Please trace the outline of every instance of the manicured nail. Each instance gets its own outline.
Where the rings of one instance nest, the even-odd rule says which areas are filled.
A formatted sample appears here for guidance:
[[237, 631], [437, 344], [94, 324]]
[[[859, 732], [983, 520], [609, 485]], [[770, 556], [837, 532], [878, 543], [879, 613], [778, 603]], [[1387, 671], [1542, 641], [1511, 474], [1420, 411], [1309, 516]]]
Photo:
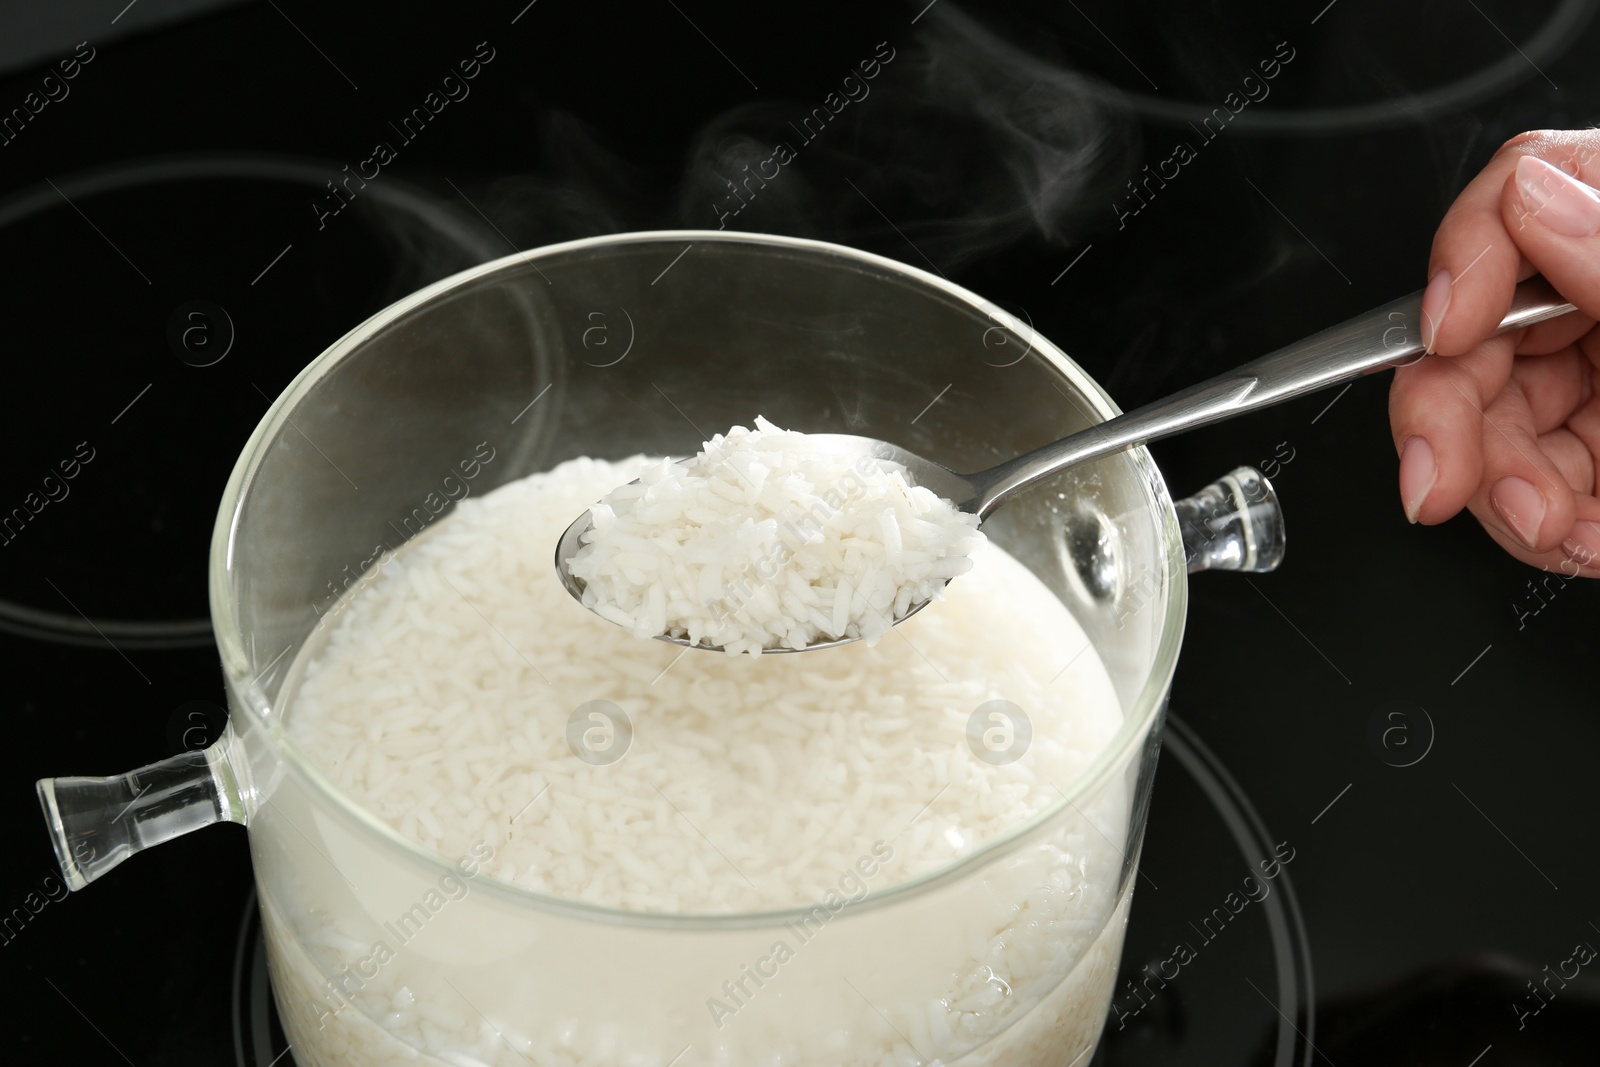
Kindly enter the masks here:
[[1432, 278], [1426, 288], [1421, 303], [1421, 331], [1426, 355], [1434, 352], [1436, 336], [1451, 302], [1452, 288], [1452, 279], [1448, 270], [1441, 269]]
[[1532, 484], [1516, 476], [1507, 476], [1496, 482], [1490, 489], [1490, 503], [1498, 515], [1530, 549], [1536, 548], [1539, 531], [1546, 509], [1544, 498]]
[[1571, 559], [1581, 566], [1586, 566], [1600, 559], [1600, 523], [1589, 521], [1577, 521], [1568, 539], [1563, 542], [1563, 550], [1567, 558]]
[[1416, 524], [1421, 507], [1436, 481], [1437, 473], [1433, 452], [1427, 441], [1421, 435], [1407, 438], [1402, 448], [1399, 477], [1401, 495], [1406, 516], [1409, 522]]
[[1552, 231], [1570, 237], [1586, 237], [1600, 233], [1600, 193], [1569, 175], [1561, 169], [1533, 156], [1525, 155], [1518, 160], [1516, 171], [1518, 189], [1527, 212]]

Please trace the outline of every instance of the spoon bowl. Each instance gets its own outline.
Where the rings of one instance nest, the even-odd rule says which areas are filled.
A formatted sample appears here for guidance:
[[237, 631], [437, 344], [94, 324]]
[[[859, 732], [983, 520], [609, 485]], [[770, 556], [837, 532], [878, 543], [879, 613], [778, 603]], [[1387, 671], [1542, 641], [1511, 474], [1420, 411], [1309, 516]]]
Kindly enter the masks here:
[[[925, 486], [940, 497], [957, 503], [958, 510], [973, 512], [979, 501], [980, 490], [975, 482], [894, 444], [862, 436], [841, 434], [809, 434], [807, 441], [817, 452], [889, 462], [902, 467], [913, 485]], [[573, 598], [590, 608], [584, 599], [586, 582], [572, 574], [566, 564], [583, 545], [583, 538], [593, 527], [592, 512], [586, 510], [566, 528], [557, 543], [555, 554], [556, 571], [564, 587]], [[853, 643], [860, 638], [844, 638], [826, 642], [815, 642], [800, 649], [784, 647], [765, 649], [762, 654], [776, 654], [818, 650]], [[654, 639], [683, 646], [713, 651], [723, 651], [722, 646], [690, 642], [687, 637], [659, 634]], [[925, 599], [911, 605], [893, 621], [896, 625], [920, 611], [932, 601]]]

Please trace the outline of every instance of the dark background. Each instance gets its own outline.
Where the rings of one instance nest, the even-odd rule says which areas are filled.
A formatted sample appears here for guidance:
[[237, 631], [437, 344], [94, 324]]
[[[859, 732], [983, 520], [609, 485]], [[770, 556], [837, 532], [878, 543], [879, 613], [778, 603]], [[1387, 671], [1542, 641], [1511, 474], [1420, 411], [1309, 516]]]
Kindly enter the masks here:
[[[17, 505], [84, 441], [95, 451], [63, 500], [51, 503], [0, 551], [0, 652], [6, 732], [0, 913], [19, 907], [55, 875], [31, 784], [43, 775], [115, 773], [180, 751], [223, 694], [206, 633], [205, 551], [223, 482], [254, 423], [297, 370], [356, 322], [425, 282], [517, 248], [629, 228], [717, 227], [723, 179], [771, 154], [771, 144], [886, 41], [896, 56], [848, 109], [728, 225], [838, 240], [941, 272], [1030, 320], [1131, 407], [1422, 286], [1431, 231], [1457, 191], [1505, 139], [1526, 128], [1587, 126], [1600, 114], [1600, 29], [1593, 2], [1257, 3], [898, 5], [733, 5], [701, 0], [416, 5], [106, 1], [0, 13], [0, 114], [16, 106], [83, 40], [95, 57], [0, 150], [1, 321], [0, 509]], [[1272, 576], [1200, 575], [1171, 707], [1189, 735], [1163, 759], [1123, 972], [1159, 959], [1250, 870], [1228, 812], [1254, 811], [1254, 843], [1290, 842], [1296, 852], [1278, 899], [1299, 931], [1288, 941], [1253, 911], [1144, 1009], [1124, 988], [1097, 1063], [1577, 1064], [1597, 1062], [1595, 976], [1572, 982], [1538, 1015], [1524, 982], [1600, 939], [1594, 786], [1600, 731], [1596, 584], [1550, 580], [1501, 554], [1468, 516], [1428, 530], [1404, 522], [1385, 414], [1386, 376], [1156, 446], [1173, 492], [1188, 493], [1241, 462], [1261, 465], [1278, 485], [1290, 527], [1288, 562]], [[212, 828], [135, 859], [89, 890], [47, 905], [0, 945], [7, 1046], [15, 1063], [256, 1063], [235, 1048], [236, 954], [251, 898], [245, 834]], [[411, 144], [390, 129], [482, 42], [495, 56]], [[1295, 57], [1214, 141], [1191, 128], [1284, 43]], [[385, 139], [399, 156], [322, 229], [311, 204]], [[1183, 140], [1198, 152], [1135, 216], [1125, 182]], [[1291, 945], [1299, 1001], [1279, 1004], [1274, 946]], [[180, 338], [190, 301], [206, 301], [202, 334]]]

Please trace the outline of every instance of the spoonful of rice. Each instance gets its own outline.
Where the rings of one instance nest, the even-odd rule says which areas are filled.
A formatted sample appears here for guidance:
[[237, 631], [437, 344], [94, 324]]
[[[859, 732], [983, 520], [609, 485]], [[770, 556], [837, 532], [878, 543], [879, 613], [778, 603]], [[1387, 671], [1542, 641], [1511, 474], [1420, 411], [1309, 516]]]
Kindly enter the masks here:
[[[940, 596], [945, 583], [967, 571], [984, 540], [978, 525], [1011, 495], [1079, 463], [1275, 404], [1422, 356], [1419, 293], [1376, 309], [1234, 370], [983, 471], [963, 475], [887, 442], [861, 436], [788, 432], [759, 417], [753, 430], [739, 427], [715, 436], [692, 458], [657, 462], [638, 479], [612, 492], [569, 525], [558, 542], [554, 559], [561, 582], [587, 608], [643, 637], [732, 654], [811, 651], [861, 640], [872, 642]], [[1520, 284], [1498, 332], [1515, 330], [1575, 310], [1536, 276]]]
[[636, 480], [610, 493], [567, 529], [557, 546], [557, 569], [568, 590], [588, 608], [642, 636], [737, 653], [789, 652], [879, 638], [894, 624], [937, 598], [946, 582], [971, 568], [971, 555], [984, 541], [977, 516], [951, 502], [952, 493], [964, 502], [970, 496], [958, 477], [910, 453], [868, 438], [787, 432], [758, 416], [753, 430], [739, 426], [706, 442], [698, 454], [684, 461], [660, 460]]

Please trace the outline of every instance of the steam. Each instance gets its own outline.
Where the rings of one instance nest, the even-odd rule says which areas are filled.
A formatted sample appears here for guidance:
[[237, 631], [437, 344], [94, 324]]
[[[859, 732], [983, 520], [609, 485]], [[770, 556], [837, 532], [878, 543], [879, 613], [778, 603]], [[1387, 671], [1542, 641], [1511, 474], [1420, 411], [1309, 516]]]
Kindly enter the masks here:
[[1106, 224], [1110, 205], [1136, 167], [1137, 127], [1130, 112], [1081, 77], [1012, 45], [943, 1], [899, 40], [861, 41], [856, 61], [821, 79], [809, 97], [748, 103], [723, 113], [692, 135], [678, 182], [654, 180], [584, 121], [559, 110], [544, 114], [536, 131], [540, 162], [536, 171], [483, 184], [429, 183], [461, 233], [374, 217], [372, 222], [389, 229], [403, 283], [414, 286], [488, 259], [553, 242], [626, 230], [680, 228], [755, 230], [839, 241], [945, 274], [1027, 238], [1063, 245]]
[[[696, 136], [678, 204], [678, 225], [758, 230], [823, 237], [878, 250], [920, 265], [947, 271], [1031, 235], [1056, 243], [1067, 242], [1102, 217], [1132, 165], [1137, 133], [1131, 118], [1076, 74], [1041, 61], [1005, 41], [943, 2], [910, 42], [862, 46], [862, 57], [882, 60], [885, 45], [894, 56], [869, 80], [860, 67], [840, 71], [836, 83], [820, 85], [815, 100], [752, 103], [725, 113]], [[758, 167], [783, 146], [795, 157], [770, 181]], [[846, 101], [825, 127], [802, 119]]]
[[541, 118], [536, 137], [542, 148], [542, 164], [536, 172], [500, 178], [486, 185], [435, 177], [426, 193], [390, 176], [370, 183], [367, 189], [379, 195], [356, 199], [355, 209], [384, 242], [389, 271], [383, 298], [390, 301], [471, 266], [541, 245], [600, 234], [657, 227], [663, 223], [642, 206], [644, 182], [637, 168], [604, 145], [596, 132], [572, 115], [554, 110]]
[[495, 182], [477, 204], [492, 221], [521, 248], [601, 234], [656, 227], [660, 220], [654, 219], [642, 191], [647, 183], [639, 167], [605, 144], [598, 132], [570, 113], [555, 110], [540, 120], [538, 135], [543, 163], [538, 173], [502, 178]]

